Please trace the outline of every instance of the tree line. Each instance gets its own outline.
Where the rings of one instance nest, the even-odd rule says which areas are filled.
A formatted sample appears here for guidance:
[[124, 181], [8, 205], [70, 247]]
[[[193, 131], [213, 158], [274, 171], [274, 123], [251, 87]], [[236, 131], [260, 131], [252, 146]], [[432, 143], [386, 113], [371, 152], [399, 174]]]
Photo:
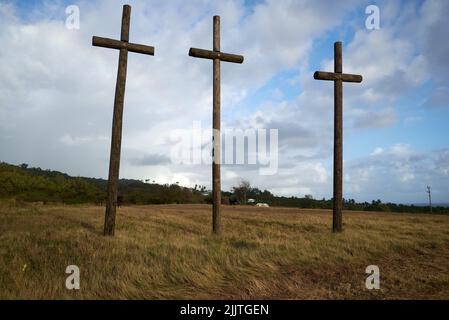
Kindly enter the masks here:
[[[73, 177], [61, 172], [36, 168], [30, 168], [26, 163], [18, 166], [0, 162], [0, 199], [13, 199], [21, 201], [33, 202], [74, 204], [91, 203], [103, 205], [106, 198], [106, 192], [107, 180], [101, 179], [81, 177]], [[184, 187], [177, 184], [159, 184], [150, 179], [139, 180], [129, 179], [120, 179], [119, 184], [119, 203], [140, 205], [151, 204], [194, 204], [211, 203], [212, 199], [210, 191], [205, 186], [197, 185], [193, 188]], [[248, 199], [253, 199], [255, 203], [263, 202], [272, 206], [320, 209], [332, 209], [332, 199], [314, 199], [310, 194], [303, 197], [286, 197], [273, 195], [270, 191], [252, 187], [248, 181], [243, 180], [229, 191], [222, 191], [222, 202], [226, 205], [248, 204]], [[344, 209], [362, 211], [401, 212], [420, 213], [429, 212], [428, 207], [390, 203], [384, 203], [380, 200], [358, 203], [353, 199], [344, 199]], [[441, 207], [433, 207], [433, 213], [449, 213], [449, 208]]]
[[[5, 163], [0, 163], [0, 198], [13, 198], [17, 200], [24, 201], [51, 203], [61, 203], [72, 204], [93, 203], [101, 205], [105, 202], [106, 194], [107, 180], [102, 179], [79, 177], [72, 177], [68, 175], [57, 171], [45, 170], [38, 168], [30, 168], [25, 164], [18, 166]], [[205, 203], [205, 198], [201, 191], [180, 186], [177, 184], [158, 184], [154, 182], [146, 182], [138, 180], [124, 179], [119, 180], [119, 191], [118, 202], [125, 204], [161, 204], [184, 203]]]

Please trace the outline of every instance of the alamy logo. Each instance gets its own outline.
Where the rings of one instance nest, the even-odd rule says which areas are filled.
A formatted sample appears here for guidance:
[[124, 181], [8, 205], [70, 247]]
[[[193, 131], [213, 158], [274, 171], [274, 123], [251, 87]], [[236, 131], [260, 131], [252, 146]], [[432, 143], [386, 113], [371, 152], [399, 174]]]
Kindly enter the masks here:
[[[175, 164], [211, 164], [213, 158], [215, 163], [230, 165], [259, 165], [259, 174], [264, 175], [273, 175], [277, 173], [278, 169], [278, 129], [227, 129], [223, 131], [214, 130], [210, 129], [202, 130], [200, 121], [193, 122], [192, 130], [185, 130], [179, 129], [172, 132], [170, 136], [170, 140], [173, 144], [171, 151], [171, 162]], [[212, 152], [214, 141], [223, 141], [221, 150]], [[221, 155], [224, 150], [224, 157]]]
[[80, 288], [80, 270], [78, 266], [74, 265], [68, 265], [65, 271], [66, 274], [70, 274], [66, 279], [65, 285], [68, 290], [79, 290]]
[[380, 28], [380, 10], [378, 6], [374, 5], [370, 5], [366, 7], [365, 12], [365, 13], [369, 15], [366, 19], [365, 21], [365, 25], [366, 29], [371, 30], [379, 30]]
[[78, 6], [76, 5], [71, 5], [67, 7], [66, 6], [65, 12], [67, 16], [66, 18], [65, 25], [67, 29], [72, 30], [79, 30], [80, 28], [80, 10]]
[[366, 274], [368, 274], [368, 276], [365, 283], [366, 288], [370, 290], [375, 289], [377, 290], [380, 289], [380, 271], [378, 266], [374, 265], [371, 265], [366, 268]]

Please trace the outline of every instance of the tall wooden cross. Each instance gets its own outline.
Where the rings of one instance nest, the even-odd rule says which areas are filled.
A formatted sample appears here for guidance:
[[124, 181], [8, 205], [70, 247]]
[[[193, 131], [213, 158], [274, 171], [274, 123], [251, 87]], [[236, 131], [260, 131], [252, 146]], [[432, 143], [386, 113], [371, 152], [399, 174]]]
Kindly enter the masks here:
[[220, 165], [221, 161], [220, 124], [220, 94], [221, 90], [220, 79], [220, 62], [223, 61], [235, 63], [243, 63], [244, 56], [220, 52], [220, 16], [213, 16], [213, 51], [194, 48], [190, 48], [189, 52], [189, 56], [214, 60], [213, 61], [213, 149], [212, 153], [213, 161], [212, 165], [213, 195], [213, 202], [212, 219], [213, 233], [220, 234], [220, 217], [221, 195], [221, 182]]
[[343, 82], [349, 82], [360, 83], [363, 79], [361, 75], [348, 74], [342, 73], [342, 42], [334, 42], [334, 72], [326, 72], [318, 71], [314, 73], [314, 79], [319, 80], [323, 80], [334, 81], [334, 152], [333, 175], [333, 232], [342, 232], [342, 205], [343, 183], [342, 179], [343, 175]]
[[126, 80], [128, 52], [134, 52], [149, 55], [154, 55], [154, 47], [139, 44], [129, 43], [129, 34], [130, 24], [131, 6], [124, 4], [123, 9], [121, 31], [121, 40], [117, 40], [93, 36], [92, 41], [92, 45], [102, 47], [116, 49], [120, 50], [115, 95], [113, 116], [111, 145], [110, 158], [109, 173], [107, 189], [107, 197], [104, 228], [104, 235], [114, 236], [115, 226], [119, 173], [121, 145], [123, 111]]

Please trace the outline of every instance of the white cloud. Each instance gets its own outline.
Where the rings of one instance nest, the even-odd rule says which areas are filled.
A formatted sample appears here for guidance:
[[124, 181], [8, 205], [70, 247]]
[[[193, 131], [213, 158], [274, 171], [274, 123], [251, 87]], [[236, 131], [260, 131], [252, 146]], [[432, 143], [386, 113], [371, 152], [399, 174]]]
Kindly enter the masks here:
[[64, 134], [60, 139], [60, 141], [64, 144], [68, 146], [77, 146], [85, 144], [89, 144], [93, 142], [100, 142], [105, 143], [108, 141], [107, 137], [103, 136], [99, 136], [73, 137], [69, 134]]
[[356, 128], [380, 128], [391, 127], [396, 121], [397, 116], [395, 110], [392, 108], [387, 108], [382, 110], [377, 111], [365, 110], [361, 109], [353, 110], [354, 117], [353, 122], [353, 126]]
[[449, 186], [449, 156], [448, 158], [449, 150], [435, 150], [427, 153], [417, 151], [408, 145], [402, 144], [396, 144], [385, 150], [377, 148], [368, 156], [353, 160], [345, 163], [346, 171], [346, 188], [345, 192], [347, 197], [352, 197], [363, 200], [377, 199], [379, 194], [384, 195], [383, 200], [397, 202], [412, 202], [417, 203], [422, 202], [425, 197], [425, 187], [432, 184], [436, 202], [445, 202], [446, 191]]

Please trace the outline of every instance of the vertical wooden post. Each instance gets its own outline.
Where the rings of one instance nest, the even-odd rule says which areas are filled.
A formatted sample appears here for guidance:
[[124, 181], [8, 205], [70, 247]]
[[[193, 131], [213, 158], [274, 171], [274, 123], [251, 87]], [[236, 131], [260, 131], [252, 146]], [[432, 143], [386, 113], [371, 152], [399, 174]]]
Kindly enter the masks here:
[[[120, 160], [121, 149], [122, 127], [123, 112], [126, 80], [127, 66], [128, 50], [123, 48], [120, 52], [114, 103], [112, 132], [110, 158], [109, 173], [107, 189], [107, 198], [104, 229], [104, 235], [108, 235], [113, 236], [115, 232], [115, 225], [118, 187]], [[129, 32], [131, 8], [129, 5], [124, 5], [123, 10], [121, 32], [121, 41], [125, 42], [129, 42]]]
[[332, 226], [333, 232], [342, 232], [342, 218], [343, 196], [343, 82], [361, 83], [363, 79], [362, 75], [352, 74], [344, 74], [342, 68], [342, 42], [334, 42], [334, 73], [330, 72], [316, 71], [314, 74], [314, 79], [319, 80], [334, 81], [334, 142], [333, 175], [333, 224]]
[[189, 48], [189, 56], [213, 60], [213, 128], [212, 169], [212, 195], [213, 199], [212, 214], [212, 229], [214, 234], [219, 234], [221, 230], [220, 220], [221, 212], [221, 174], [220, 170], [221, 166], [221, 137], [220, 132], [221, 128], [220, 121], [220, 92], [221, 88], [220, 71], [220, 67], [221, 61], [236, 63], [243, 63], [244, 56], [226, 53], [220, 51], [220, 16], [213, 16], [213, 51], [196, 48]]
[[[213, 160], [212, 169], [213, 191], [212, 189], [213, 197], [213, 233], [217, 234], [220, 233], [220, 220], [221, 198], [221, 134], [220, 113], [221, 103], [220, 98], [221, 94], [220, 73], [220, 59], [218, 58], [213, 59]], [[220, 52], [220, 16], [213, 16], [213, 51]]]
[[119, 175], [122, 129], [122, 125], [127, 67], [128, 51], [148, 55], [154, 55], [154, 47], [140, 44], [129, 43], [129, 36], [131, 8], [129, 5], [124, 5], [123, 10], [121, 28], [121, 41], [101, 37], [93, 36], [92, 41], [93, 46], [116, 49], [120, 50], [114, 104], [111, 145], [109, 171], [107, 190], [106, 213], [105, 211], [104, 236], [113, 236], [115, 232], [115, 224]]
[[[334, 158], [333, 195], [333, 232], [342, 232], [342, 205], [343, 185], [342, 181], [343, 175], [343, 106], [342, 80], [335, 80], [334, 84]], [[334, 45], [334, 72], [342, 74], [342, 43], [337, 41]]]

